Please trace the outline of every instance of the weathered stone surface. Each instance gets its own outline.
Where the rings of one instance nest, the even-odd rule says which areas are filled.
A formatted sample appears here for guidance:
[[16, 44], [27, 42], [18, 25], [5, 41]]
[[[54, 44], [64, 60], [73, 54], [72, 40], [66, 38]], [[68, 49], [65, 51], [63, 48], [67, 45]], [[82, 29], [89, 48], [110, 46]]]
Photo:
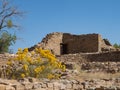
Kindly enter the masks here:
[[25, 83], [24, 85], [26, 90], [29, 90], [33, 88], [33, 83]]
[[15, 90], [15, 88], [11, 86], [7, 85], [5, 90]]
[[79, 90], [83, 89], [80, 84], [73, 84], [73, 89]]
[[67, 33], [63, 33], [55, 32], [53, 33], [47, 34], [45, 38], [43, 38], [42, 42], [41, 42], [34, 46], [28, 49], [31, 51], [35, 49], [35, 47], [40, 47], [42, 48], [51, 50], [51, 52], [52, 52], [56, 55], [68, 54], [73, 53], [73, 54], [76, 53], [85, 52], [83, 53], [88, 52], [93, 52], [108, 51], [115, 51], [116, 49], [112, 46], [108, 40], [104, 39], [102, 39], [101, 35], [97, 34], [90, 34], [78, 35], [74, 35]]
[[13, 86], [15, 89], [16, 90], [25, 90], [25, 86], [24, 86], [20, 84], [15, 84], [17, 85], [13, 85]]
[[[120, 86], [118, 81], [115, 80], [119, 80], [119, 78], [115, 78], [113, 79], [96, 79], [86, 80], [83, 82], [81, 82], [77, 80], [65, 80], [67, 79], [61, 80], [55, 80], [51, 81], [47, 82], [49, 81], [44, 81], [44, 79], [41, 83], [41, 81], [37, 82], [39, 81], [36, 82], [36, 81], [32, 83], [26, 79], [25, 78], [24, 84], [20, 82], [10, 80], [6, 80], [2, 79], [2, 82], [6, 81], [9, 83], [7, 84], [0, 84], [0, 90], [120, 90]], [[12, 81], [12, 85], [11, 83]]]
[[69, 82], [66, 86], [67, 89], [72, 89], [73, 85], [70, 83]]
[[67, 69], [73, 70], [74, 68], [74, 63], [67, 63], [65, 64]]
[[42, 83], [41, 86], [41, 88], [47, 88], [47, 84], [46, 83]]
[[54, 82], [53, 84], [54, 88], [60, 88], [60, 83], [58, 82]]
[[53, 88], [53, 83], [47, 83], [48, 88]]
[[62, 83], [60, 85], [60, 89], [62, 90], [66, 90], [66, 85]]
[[34, 82], [32, 89], [42, 88], [41, 87], [41, 83], [38, 82]]
[[6, 90], [6, 85], [0, 84], [0, 90]]

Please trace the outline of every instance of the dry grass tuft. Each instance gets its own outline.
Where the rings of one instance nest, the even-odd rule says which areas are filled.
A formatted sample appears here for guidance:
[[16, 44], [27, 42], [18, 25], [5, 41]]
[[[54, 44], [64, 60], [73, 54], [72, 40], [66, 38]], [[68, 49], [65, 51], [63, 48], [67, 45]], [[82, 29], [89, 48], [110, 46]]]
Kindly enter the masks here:
[[86, 79], [99, 79], [112, 78], [116, 78], [120, 77], [120, 73], [117, 73], [113, 74], [101, 72], [91, 73], [84, 72], [80, 72], [79, 74], [79, 78]]
[[75, 66], [74, 70], [77, 70], [79, 72], [76, 74], [71, 75], [70, 79], [82, 80], [86, 80], [97, 79], [105, 79], [116, 78], [120, 78], [120, 73], [116, 73], [112, 74], [112, 73], [98, 72], [92, 73], [94, 72], [89, 72], [89, 73], [85, 71], [81, 70], [79, 65], [75, 64]]

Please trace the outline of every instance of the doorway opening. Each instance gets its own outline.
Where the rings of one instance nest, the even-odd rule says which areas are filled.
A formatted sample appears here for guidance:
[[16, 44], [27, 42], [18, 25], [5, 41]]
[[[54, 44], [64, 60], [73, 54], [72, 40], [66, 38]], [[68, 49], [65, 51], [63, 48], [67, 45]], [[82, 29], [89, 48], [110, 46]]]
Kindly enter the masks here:
[[66, 54], [68, 54], [68, 45], [66, 44], [61, 43], [60, 45], [61, 55]]

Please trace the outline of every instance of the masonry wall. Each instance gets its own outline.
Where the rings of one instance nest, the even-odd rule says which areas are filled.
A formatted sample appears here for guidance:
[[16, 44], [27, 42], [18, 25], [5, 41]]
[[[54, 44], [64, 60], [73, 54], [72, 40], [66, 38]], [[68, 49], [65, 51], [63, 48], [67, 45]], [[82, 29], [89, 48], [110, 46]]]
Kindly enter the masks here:
[[12, 58], [16, 56], [14, 54], [10, 54], [6, 53], [4, 54], [0, 54], [0, 67], [5, 64], [6, 64], [6, 63], [9, 58]]
[[92, 34], [80, 35], [73, 35], [64, 33], [63, 36], [63, 43], [68, 45], [67, 46], [68, 53], [72, 53], [87, 52], [98, 52], [100, 50], [98, 37], [100, 35], [96, 34]]
[[31, 51], [35, 49], [35, 47], [39, 47], [44, 49], [48, 49], [52, 51], [54, 53], [52, 54], [58, 55], [67, 54], [71, 54], [83, 52], [83, 53], [92, 52], [96, 52], [107, 51], [114, 50], [114, 48], [112, 46], [108, 45], [107, 46], [105, 42], [102, 38], [101, 35], [97, 34], [92, 34], [78, 35], [74, 35], [67, 33], [62, 33], [57, 32], [53, 33], [47, 34], [45, 38], [43, 38], [42, 42], [41, 42], [34, 46], [28, 49]]
[[77, 61], [81, 63], [88, 62], [120, 62], [120, 51], [114, 51], [116, 52], [112, 52], [98, 53], [83, 53], [79, 54], [81, 53], [74, 54], [62, 55], [57, 58], [61, 61], [67, 62], [69, 61], [72, 62], [70, 61], [75, 62], [73, 61], [77, 62]]
[[55, 32], [57, 33], [52, 33], [47, 35], [42, 41], [42, 42], [37, 45], [37, 47], [40, 47], [44, 49], [48, 49], [52, 51], [54, 53], [52, 54], [59, 55], [61, 54], [60, 49], [60, 43], [62, 43], [62, 38], [63, 34], [61, 33], [59, 33]]
[[112, 62], [120, 62], [120, 51], [116, 51], [112, 52], [101, 53], [95, 54], [88, 54], [86, 55], [86, 59], [92, 62], [95, 61], [96, 62], [100, 61], [98, 62], [109, 62], [107, 61]]

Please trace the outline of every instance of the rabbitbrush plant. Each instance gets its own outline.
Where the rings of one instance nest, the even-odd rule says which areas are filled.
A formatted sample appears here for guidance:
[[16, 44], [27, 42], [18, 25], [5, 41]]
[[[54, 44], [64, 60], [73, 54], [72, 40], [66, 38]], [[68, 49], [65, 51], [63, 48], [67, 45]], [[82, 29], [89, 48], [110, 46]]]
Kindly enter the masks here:
[[60, 74], [56, 72], [66, 71], [65, 70], [65, 65], [62, 65], [61, 62], [60, 62], [56, 59], [55, 55], [54, 55], [48, 50], [44, 50], [40, 48], [37, 48], [33, 51], [31, 52], [30, 53], [26, 47], [24, 50], [20, 49], [18, 49], [18, 52], [17, 52], [15, 57], [14, 58], [10, 58], [7, 63], [7, 65], [4, 71], [5, 72], [4, 75], [5, 78], [16, 79], [29, 77], [42, 78], [46, 78], [50, 79], [59, 78], [60, 76]]

